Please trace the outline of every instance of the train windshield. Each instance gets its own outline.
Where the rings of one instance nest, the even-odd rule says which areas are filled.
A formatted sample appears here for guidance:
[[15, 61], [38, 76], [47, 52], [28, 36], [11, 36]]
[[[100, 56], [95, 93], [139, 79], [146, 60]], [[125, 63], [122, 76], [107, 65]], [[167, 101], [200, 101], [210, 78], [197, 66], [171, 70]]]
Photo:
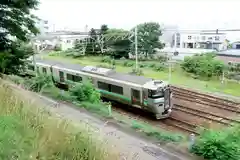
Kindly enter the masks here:
[[164, 97], [163, 91], [161, 90], [148, 90], [148, 97], [150, 98], [157, 99], [155, 98], [160, 98]]

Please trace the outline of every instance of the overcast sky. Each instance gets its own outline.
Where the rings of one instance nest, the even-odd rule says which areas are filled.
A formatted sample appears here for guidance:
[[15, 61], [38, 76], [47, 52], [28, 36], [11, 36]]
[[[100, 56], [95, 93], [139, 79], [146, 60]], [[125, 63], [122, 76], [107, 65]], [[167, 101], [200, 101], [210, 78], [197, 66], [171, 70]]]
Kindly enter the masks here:
[[[181, 28], [186, 29], [214, 29], [219, 28], [221, 29], [240, 28], [240, 23], [239, 19], [240, 11], [239, 7], [240, 5], [240, 0], [40, 0], [39, 10], [35, 12], [39, 17], [50, 21], [50, 23], [55, 24], [55, 29], [63, 29], [64, 27], [68, 29], [81, 30], [83, 31], [86, 24], [91, 28], [97, 28], [102, 24], [107, 24], [111, 27], [130, 29], [135, 25], [142, 22], [154, 21], [168, 25], [177, 25]], [[236, 36], [236, 33], [232, 34]]]

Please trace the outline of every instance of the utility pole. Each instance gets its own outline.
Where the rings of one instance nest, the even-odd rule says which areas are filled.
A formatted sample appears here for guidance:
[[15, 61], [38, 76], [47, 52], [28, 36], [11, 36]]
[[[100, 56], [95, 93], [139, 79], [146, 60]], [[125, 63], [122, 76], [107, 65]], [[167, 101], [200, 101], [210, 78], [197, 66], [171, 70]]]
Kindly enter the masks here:
[[[172, 53], [170, 52], [168, 56], [168, 61], [169, 69], [168, 80], [170, 84], [171, 78], [171, 74], [172, 70], [171, 66], [172, 68], [171, 64], [172, 65], [171, 63], [172, 59]], [[177, 32], [175, 32], [174, 39], [174, 52], [176, 52], [177, 44]]]
[[[83, 54], [84, 56], [86, 51], [88, 40], [88, 36], [89, 36], [88, 34], [86, 39], [85, 37], [85, 42], [82, 44], [84, 44], [83, 47]], [[88, 31], [88, 25], [86, 25], [85, 28], [85, 33], [89, 32]]]
[[137, 32], [137, 25], [135, 28], [135, 52], [136, 66], [136, 72], [138, 69], [138, 45]]

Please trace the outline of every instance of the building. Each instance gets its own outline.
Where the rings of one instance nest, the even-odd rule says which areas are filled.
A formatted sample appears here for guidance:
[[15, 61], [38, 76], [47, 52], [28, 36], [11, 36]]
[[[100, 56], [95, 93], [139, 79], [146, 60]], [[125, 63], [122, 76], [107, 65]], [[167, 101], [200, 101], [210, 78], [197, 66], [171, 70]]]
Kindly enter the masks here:
[[231, 46], [232, 48], [233, 49], [240, 49], [240, 42], [235, 42], [234, 43], [233, 42]]
[[51, 32], [51, 29], [49, 21], [40, 19], [40, 21], [39, 19], [36, 23], [36, 26], [39, 30], [41, 35], [48, 34], [46, 33]]
[[[215, 33], [199, 32], [191, 33], [181, 32], [183, 33], [178, 32], [178, 33], [173, 34], [172, 43], [172, 47], [180, 48], [199, 49], [210, 49], [220, 51], [218, 50], [223, 50], [227, 49], [227, 45], [225, 43], [226, 38], [226, 34], [222, 33]], [[176, 40], [176, 44], [175, 42]]]
[[167, 47], [171, 47], [172, 42], [172, 38], [174, 34], [179, 28], [177, 25], [162, 25], [162, 36], [160, 36], [160, 41], [166, 44], [164, 45]]
[[37, 50], [41, 50], [45, 48], [52, 49], [56, 46], [58, 46], [62, 49], [60, 50], [66, 50], [70, 48], [73, 48], [74, 46], [75, 41], [80, 40], [81, 40], [88, 37], [88, 33], [81, 32], [63, 31], [59, 31], [55, 32], [46, 32], [45, 34], [41, 34], [37, 36], [32, 39], [34, 43]]

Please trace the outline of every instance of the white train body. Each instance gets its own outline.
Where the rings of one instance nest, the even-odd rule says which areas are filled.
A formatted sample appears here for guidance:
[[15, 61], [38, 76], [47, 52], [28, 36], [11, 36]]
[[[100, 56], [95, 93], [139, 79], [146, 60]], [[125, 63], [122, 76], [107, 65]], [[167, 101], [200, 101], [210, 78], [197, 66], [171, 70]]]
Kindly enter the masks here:
[[36, 69], [34, 69], [33, 64], [29, 64], [27, 71], [32, 73], [33, 70], [44, 74], [48, 74], [53, 76], [54, 80], [60, 83], [64, 83], [68, 80], [76, 82], [82, 82], [90, 80], [94, 85], [100, 92], [102, 97], [135, 107], [143, 109], [153, 113], [157, 119], [161, 119], [169, 117], [172, 111], [172, 94], [170, 90], [170, 86], [166, 82], [158, 80], [154, 80], [145, 77], [126, 74], [120, 73], [116, 73], [113, 69], [100, 68], [89, 66], [83, 67], [79, 65], [68, 64], [46, 60], [36, 60]]

